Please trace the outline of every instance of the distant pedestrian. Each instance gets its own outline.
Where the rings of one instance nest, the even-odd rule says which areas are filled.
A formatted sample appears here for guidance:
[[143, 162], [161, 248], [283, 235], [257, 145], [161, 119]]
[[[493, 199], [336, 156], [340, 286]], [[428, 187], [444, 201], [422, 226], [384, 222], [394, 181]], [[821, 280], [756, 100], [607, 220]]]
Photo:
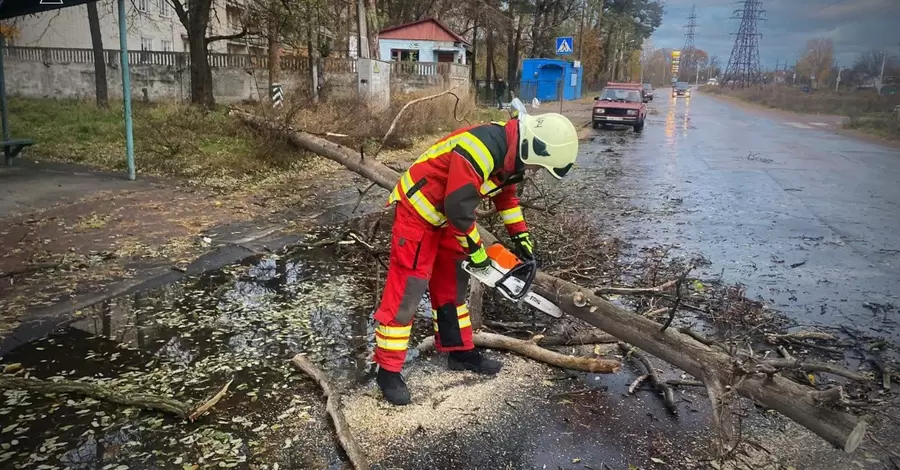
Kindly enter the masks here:
[[495, 91], [498, 105], [498, 109], [503, 109], [503, 100], [506, 89], [506, 84], [503, 78], [498, 78], [495, 87]]

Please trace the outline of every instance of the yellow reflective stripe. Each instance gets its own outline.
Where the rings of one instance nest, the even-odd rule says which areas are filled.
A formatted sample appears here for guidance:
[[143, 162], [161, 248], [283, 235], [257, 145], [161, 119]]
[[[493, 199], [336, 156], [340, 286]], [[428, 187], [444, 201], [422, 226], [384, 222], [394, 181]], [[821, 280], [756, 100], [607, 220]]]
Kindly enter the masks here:
[[476, 161], [482, 174], [483, 179], [488, 179], [493, 169], [493, 160], [490, 155], [490, 153], [482, 142], [469, 133], [463, 133], [458, 136], [458, 144], [470, 154]]
[[468, 327], [471, 327], [471, 319], [469, 315], [468, 305], [464, 304], [457, 307], [458, 324], [460, 329]]
[[448, 152], [458, 145], [464, 149], [473, 157], [480, 168], [475, 169], [481, 171], [482, 177], [486, 179], [493, 169], [493, 160], [485, 145], [471, 134], [467, 132], [449, 138], [444, 141], [436, 143], [419, 157], [414, 164], [423, 162], [438, 157], [443, 154]]
[[412, 325], [403, 327], [393, 327], [389, 326], [379, 325], [375, 330], [385, 336], [396, 337], [408, 337], [411, 332]]
[[481, 240], [477, 225], [468, 233], [468, 235], [476, 245], [480, 243]]
[[404, 350], [408, 349], [408, 339], [386, 339], [380, 338], [376, 336], [376, 343], [378, 347], [387, 350]]
[[[419, 190], [413, 196], [408, 198], [409, 202], [413, 205], [414, 209], [427, 221], [433, 225], [438, 226], [443, 225], [447, 219], [441, 214], [435, 208], [424, 196]], [[399, 191], [395, 186], [395, 189], [398, 193], [396, 200], [399, 200], [399, 192], [402, 191], [405, 195], [415, 185], [408, 171], [401, 176], [399, 186]], [[393, 201], [394, 195], [392, 194], [391, 201]]]
[[462, 236], [456, 236], [456, 238], [460, 244], [463, 248], [468, 248], [468, 242], [466, 237]]
[[501, 217], [504, 224], [512, 224], [524, 221], [523, 213], [520, 207], [515, 207], [510, 209], [500, 211], [499, 213]]
[[481, 195], [485, 195], [490, 192], [497, 188], [498, 185], [493, 182], [492, 180], [488, 179], [481, 185], [480, 190]]

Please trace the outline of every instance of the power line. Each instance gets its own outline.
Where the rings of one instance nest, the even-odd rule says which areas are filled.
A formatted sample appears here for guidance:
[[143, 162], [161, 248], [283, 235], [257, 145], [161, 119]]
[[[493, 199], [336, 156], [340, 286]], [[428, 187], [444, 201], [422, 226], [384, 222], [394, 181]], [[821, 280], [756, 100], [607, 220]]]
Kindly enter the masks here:
[[738, 32], [734, 34], [735, 40], [723, 79], [723, 83], [731, 82], [732, 87], [739, 86], [743, 88], [761, 82], [762, 76], [760, 69], [758, 41], [761, 34], [757, 32], [757, 21], [764, 20], [765, 11], [761, 7], [763, 3], [759, 0], [744, 0], [743, 8], [735, 10], [732, 18], [741, 20]]

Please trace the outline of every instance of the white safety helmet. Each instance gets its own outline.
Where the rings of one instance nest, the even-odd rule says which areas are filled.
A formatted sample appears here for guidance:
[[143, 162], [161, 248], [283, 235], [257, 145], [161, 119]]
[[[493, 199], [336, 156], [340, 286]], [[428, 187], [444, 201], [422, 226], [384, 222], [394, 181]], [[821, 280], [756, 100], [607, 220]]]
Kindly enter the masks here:
[[578, 151], [578, 137], [576, 129], [569, 119], [558, 113], [547, 113], [538, 115], [523, 114], [519, 116], [519, 157], [523, 164], [542, 166], [557, 180], [562, 179], [574, 164]]

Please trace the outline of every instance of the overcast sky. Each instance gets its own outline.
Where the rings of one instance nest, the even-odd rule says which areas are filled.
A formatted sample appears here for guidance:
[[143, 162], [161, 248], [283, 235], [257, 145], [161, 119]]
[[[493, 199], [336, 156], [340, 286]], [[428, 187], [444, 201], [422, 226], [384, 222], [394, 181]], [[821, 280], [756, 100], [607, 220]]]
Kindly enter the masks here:
[[[762, 0], [766, 21], [758, 21], [760, 58], [762, 68], [774, 69], [776, 61], [793, 63], [798, 59], [807, 40], [817, 37], [831, 38], [834, 43], [838, 65], [851, 66], [858, 53], [872, 48], [885, 49], [891, 54], [900, 56], [900, 0]], [[681, 48], [684, 43], [685, 26], [693, 3], [697, 8], [696, 47], [718, 56], [723, 67], [727, 64], [734, 41], [730, 33], [737, 32], [741, 20], [730, 18], [736, 8], [741, 8], [741, 3], [724, 0], [668, 0], [662, 24], [651, 38], [654, 48]]]

